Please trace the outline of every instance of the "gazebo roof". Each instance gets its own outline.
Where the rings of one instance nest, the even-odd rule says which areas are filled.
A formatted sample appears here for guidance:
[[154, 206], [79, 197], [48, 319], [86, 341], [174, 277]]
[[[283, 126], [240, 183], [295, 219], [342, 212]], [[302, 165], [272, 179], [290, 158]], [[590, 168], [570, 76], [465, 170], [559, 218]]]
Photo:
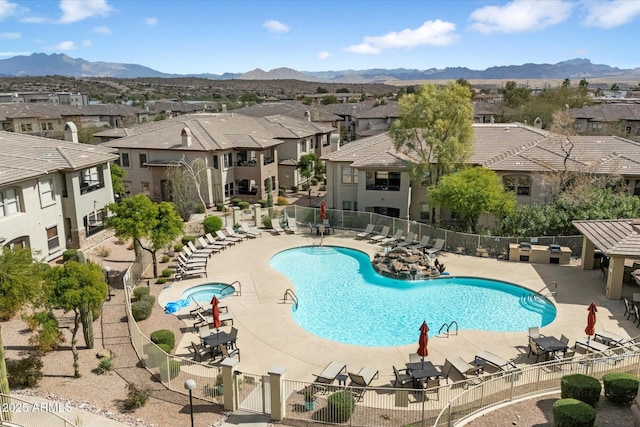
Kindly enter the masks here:
[[601, 251], [608, 256], [613, 256], [633, 258], [640, 258], [640, 219], [615, 219], [611, 220], [580, 220], [572, 221], [573, 225]]

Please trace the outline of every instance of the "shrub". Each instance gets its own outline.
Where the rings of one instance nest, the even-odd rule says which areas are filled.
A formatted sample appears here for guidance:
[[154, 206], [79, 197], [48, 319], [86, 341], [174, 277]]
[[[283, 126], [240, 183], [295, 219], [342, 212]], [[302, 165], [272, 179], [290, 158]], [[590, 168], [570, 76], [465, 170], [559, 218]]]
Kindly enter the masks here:
[[171, 259], [172, 258], [168, 255], [163, 255], [160, 261], [162, 263], [168, 263]]
[[6, 363], [7, 379], [11, 388], [30, 387], [34, 387], [42, 377], [42, 373], [43, 363], [39, 357], [35, 355], [32, 355], [19, 360], [7, 360]]
[[136, 300], [143, 300], [144, 298], [145, 297], [150, 295], [150, 291], [148, 287], [141, 286], [133, 289], [133, 295]]
[[322, 184], [324, 185], [322, 185], [319, 187], [319, 191], [326, 191], [326, 185]]
[[319, 182], [317, 178], [313, 177], [312, 179], [311, 177], [310, 183], [311, 181], [311, 185], [317, 185], [318, 183]]
[[302, 190], [305, 191], [309, 190], [310, 186], [311, 185], [307, 182], [304, 182], [302, 185]]
[[172, 349], [173, 348], [169, 346], [169, 344], [164, 343], [160, 343], [156, 345], [165, 353], [170, 354]]
[[207, 216], [204, 220], [203, 222], [204, 228], [205, 233], [214, 233], [217, 231], [222, 229], [222, 220], [220, 217], [216, 216]]
[[63, 262], [73, 261], [77, 261], [77, 250], [75, 249], [68, 249], [63, 252]]
[[137, 321], [141, 321], [146, 319], [150, 317], [153, 305], [149, 301], [145, 299], [145, 300], [136, 301], [131, 304], [131, 310], [133, 318]]
[[106, 357], [106, 356], [99, 359], [99, 363], [96, 372], [99, 376], [100, 375], [104, 374], [113, 370], [113, 359], [110, 357]]
[[78, 262], [83, 264], [86, 263], [86, 259], [84, 254], [82, 251], [78, 250], [76, 253], [76, 257]]
[[283, 206], [288, 205], [289, 203], [286, 197], [282, 196], [280, 196], [277, 198], [276, 205]]
[[616, 405], [631, 405], [636, 397], [640, 381], [635, 375], [621, 372], [612, 372], [604, 375], [603, 380], [605, 397], [612, 403]]
[[202, 214], [206, 212], [206, 208], [203, 204], [199, 203], [198, 202], [195, 206], [195, 213]]
[[330, 395], [327, 400], [328, 412], [333, 417], [333, 421], [339, 423], [346, 422], [352, 415], [355, 409], [355, 398], [349, 393], [343, 390]]
[[554, 427], [590, 427], [594, 425], [596, 414], [596, 412], [594, 408], [586, 403], [579, 400], [570, 398], [566, 399], [563, 398], [556, 401], [553, 405], [553, 409]]
[[152, 332], [150, 336], [151, 341], [156, 344], [165, 344], [169, 345], [169, 349], [168, 354], [175, 346], [175, 336], [173, 332], [165, 329], [163, 329]]
[[129, 412], [142, 407], [147, 403], [152, 393], [151, 389], [147, 387], [139, 388], [132, 383], [127, 385], [127, 397], [122, 403], [122, 407], [124, 411]]
[[159, 368], [162, 382], [166, 382], [178, 376], [180, 371], [180, 362], [176, 360], [171, 359], [160, 364]]
[[262, 221], [265, 228], [270, 229], [272, 228], [272, 220], [268, 215], [264, 215], [266, 216], [263, 216]]
[[[143, 352], [145, 356], [143, 360], [144, 363], [147, 368], [155, 368], [162, 364], [162, 363], [166, 363], [168, 353], [162, 348], [158, 345], [152, 343], [148, 343], [143, 346]], [[161, 345], [166, 346], [166, 343]]]
[[230, 200], [232, 201], [231, 202], [233, 206], [238, 206], [239, 203], [242, 202], [242, 199], [238, 198], [234, 198]]
[[285, 196], [286, 194], [286, 187], [281, 187], [283, 186], [279, 187], [278, 192], [278, 196]]
[[174, 250], [175, 252], [179, 252], [183, 250], [184, 245], [182, 243], [178, 243], [174, 245]]
[[165, 277], [161, 277], [157, 278], [155, 283], [158, 284], [163, 284], [167, 283], [167, 278]]
[[216, 203], [216, 209], [221, 212], [225, 211], [225, 204], [220, 202], [218, 203]]
[[268, 201], [263, 199], [260, 200], [259, 199], [257, 203], [260, 204], [261, 208], [267, 208], [268, 206]]
[[196, 236], [188, 235], [184, 235], [181, 240], [183, 245], [185, 245], [191, 242], [195, 244]]
[[563, 399], [568, 398], [578, 399], [594, 407], [599, 400], [602, 388], [601, 383], [595, 378], [581, 374], [572, 374], [570, 375], [565, 375], [561, 380], [561, 396]]
[[250, 203], [245, 201], [240, 201], [237, 206], [242, 210], [246, 210], [249, 209]]
[[298, 191], [298, 186], [295, 185], [291, 187], [292, 194], [293, 193], [297, 193]]
[[173, 270], [171, 269], [165, 269], [161, 272], [161, 276], [166, 278], [170, 277], [173, 273]]

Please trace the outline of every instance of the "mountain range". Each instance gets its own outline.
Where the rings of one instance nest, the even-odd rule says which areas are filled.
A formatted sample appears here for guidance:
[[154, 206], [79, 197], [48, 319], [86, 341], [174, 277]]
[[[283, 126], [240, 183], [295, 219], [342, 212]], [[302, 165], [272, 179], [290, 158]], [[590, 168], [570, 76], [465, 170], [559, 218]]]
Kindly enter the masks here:
[[395, 80], [448, 80], [462, 78], [467, 80], [542, 79], [563, 79], [616, 78], [621, 80], [640, 81], [640, 67], [632, 69], [622, 69], [602, 64], [593, 64], [589, 59], [577, 58], [553, 64], [528, 64], [490, 67], [484, 70], [474, 70], [464, 67], [449, 67], [442, 69], [433, 68], [425, 70], [400, 68], [392, 69], [343, 70], [314, 72], [298, 71], [288, 68], [279, 68], [268, 71], [257, 69], [245, 73], [203, 74], [174, 74], [164, 73], [142, 65], [107, 62], [92, 62], [79, 58], [72, 58], [64, 54], [53, 54], [35, 53], [28, 56], [17, 56], [0, 60], [0, 77], [14, 77], [60, 75], [68, 77], [161, 78], [194, 77], [219, 80], [235, 79], [252, 80], [294, 80], [335, 83], [385, 83]]

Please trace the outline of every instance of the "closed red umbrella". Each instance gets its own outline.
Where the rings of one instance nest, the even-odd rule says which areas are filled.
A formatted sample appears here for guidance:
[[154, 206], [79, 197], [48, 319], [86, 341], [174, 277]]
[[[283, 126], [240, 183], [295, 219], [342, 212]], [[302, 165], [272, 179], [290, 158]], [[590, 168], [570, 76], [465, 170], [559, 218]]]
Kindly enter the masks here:
[[419, 329], [420, 330], [419, 345], [417, 352], [424, 362], [424, 357], [428, 356], [428, 336], [429, 328], [425, 320]]
[[596, 316], [597, 309], [595, 303], [593, 302], [589, 305], [588, 309], [589, 313], [587, 319], [587, 325], [585, 329], [585, 334], [589, 335], [588, 336], [588, 340], [590, 340], [590, 336], [595, 334], [595, 330]]
[[212, 327], [218, 328], [222, 325], [221, 323], [220, 316], [219, 301], [215, 295], [214, 295], [211, 301], [212, 307], [212, 319], [213, 317]]
[[322, 200], [320, 207], [320, 219], [324, 220], [325, 218], [326, 220], [326, 201], [324, 200]]

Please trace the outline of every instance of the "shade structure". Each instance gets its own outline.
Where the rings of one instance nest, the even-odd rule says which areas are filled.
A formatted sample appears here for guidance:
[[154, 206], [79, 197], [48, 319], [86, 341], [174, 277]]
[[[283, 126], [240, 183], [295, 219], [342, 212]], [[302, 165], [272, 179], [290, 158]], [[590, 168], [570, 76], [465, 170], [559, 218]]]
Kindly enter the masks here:
[[588, 310], [587, 325], [585, 329], [585, 334], [586, 334], [590, 337], [590, 336], [595, 334], [595, 330], [596, 316], [597, 309], [595, 303], [593, 302], [589, 305]]
[[419, 346], [417, 352], [419, 356], [424, 359], [424, 357], [428, 356], [428, 336], [429, 328], [425, 320], [419, 328], [420, 332], [419, 341]]
[[326, 201], [324, 200], [322, 200], [320, 207], [320, 219], [324, 220], [325, 218], [326, 220]]
[[212, 315], [213, 321], [211, 326], [217, 328], [221, 326], [220, 314], [219, 301], [215, 295], [214, 295], [211, 301], [212, 307]]

